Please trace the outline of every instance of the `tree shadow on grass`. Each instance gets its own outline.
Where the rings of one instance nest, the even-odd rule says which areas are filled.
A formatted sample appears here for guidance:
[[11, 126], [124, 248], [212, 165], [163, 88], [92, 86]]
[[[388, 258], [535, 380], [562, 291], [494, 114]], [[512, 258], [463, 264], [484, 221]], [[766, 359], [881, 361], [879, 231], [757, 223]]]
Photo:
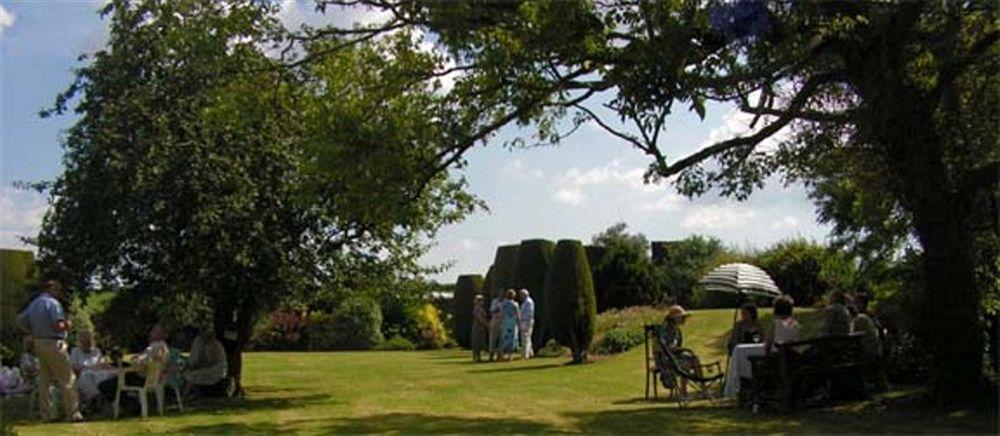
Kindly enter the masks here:
[[564, 367], [566, 366], [565, 364], [553, 363], [533, 366], [516, 366], [485, 369], [475, 370], [469, 371], [472, 373], [495, 373], [518, 372], [525, 371], [546, 370]]
[[485, 433], [528, 433], [551, 432], [552, 428], [546, 424], [525, 420], [476, 417], [436, 416], [412, 413], [391, 413], [364, 417], [342, 419], [336, 424], [324, 429], [324, 432], [337, 433], [375, 433], [396, 432], [426, 434]]
[[[842, 403], [820, 408], [798, 410], [783, 414], [772, 412], [753, 413], [746, 409], [731, 407], [719, 407], [704, 403], [680, 410], [674, 403], [655, 403], [648, 407], [585, 413], [572, 413], [565, 415], [575, 421], [575, 425], [580, 431], [600, 433], [770, 433], [774, 432], [805, 433], [971, 433], [997, 434], [996, 413], [980, 408], [967, 409], [954, 412], [943, 411], [920, 402], [914, 395], [896, 392], [890, 399], [879, 395], [871, 400]], [[623, 405], [640, 404], [642, 399], [630, 399], [614, 403]]]

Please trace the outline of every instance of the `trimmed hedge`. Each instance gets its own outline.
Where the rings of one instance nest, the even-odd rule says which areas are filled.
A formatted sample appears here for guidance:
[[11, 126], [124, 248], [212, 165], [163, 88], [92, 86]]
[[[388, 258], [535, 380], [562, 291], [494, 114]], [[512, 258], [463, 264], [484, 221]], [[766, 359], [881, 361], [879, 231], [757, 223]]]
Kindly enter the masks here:
[[21, 330], [16, 324], [16, 317], [28, 302], [31, 294], [30, 288], [38, 282], [38, 270], [31, 252], [22, 250], [0, 249], [0, 316], [0, 357], [5, 361], [10, 361], [21, 354]]
[[518, 253], [518, 260], [515, 272], [515, 287], [528, 289], [535, 303], [535, 319], [532, 337], [532, 344], [536, 350], [542, 348], [552, 337], [546, 314], [546, 295], [545, 280], [550, 266], [555, 245], [552, 241], [541, 239], [522, 240]]
[[379, 303], [367, 297], [352, 297], [343, 301], [331, 318], [331, 326], [332, 344], [336, 349], [359, 350], [365, 350], [370, 349], [384, 340], [381, 331], [382, 315]]
[[458, 277], [456, 283], [453, 303], [454, 305], [454, 326], [453, 333], [455, 340], [459, 346], [467, 348], [471, 346], [471, 330], [473, 322], [473, 307], [475, 295], [483, 292], [484, 280], [481, 275], [463, 275]]
[[598, 312], [602, 312], [607, 309], [603, 304], [606, 298], [607, 290], [601, 285], [602, 281], [600, 278], [595, 276], [597, 270], [600, 263], [607, 251], [607, 247], [596, 245], [585, 245], [586, 256], [592, 273], [592, 279], [594, 283], [595, 300], [598, 308]]
[[516, 271], [519, 248], [519, 245], [506, 245], [497, 248], [495, 259], [493, 266], [493, 275], [490, 289], [490, 297], [496, 296], [500, 293], [516, 286]]
[[574, 363], [586, 363], [587, 354], [596, 330], [596, 306], [593, 282], [584, 247], [580, 241], [572, 240], [560, 240], [556, 246], [546, 280], [548, 314], [551, 323], [553, 336], [561, 344], [571, 348]]

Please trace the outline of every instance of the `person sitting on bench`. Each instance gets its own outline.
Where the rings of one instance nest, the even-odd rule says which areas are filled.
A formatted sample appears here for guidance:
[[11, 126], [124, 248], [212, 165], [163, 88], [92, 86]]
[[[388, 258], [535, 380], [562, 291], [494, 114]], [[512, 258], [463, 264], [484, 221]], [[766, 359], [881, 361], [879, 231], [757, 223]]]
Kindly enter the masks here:
[[791, 296], [783, 296], [778, 298], [774, 301], [772, 326], [767, 332], [765, 339], [765, 349], [768, 354], [774, 351], [775, 344], [799, 341], [801, 327], [797, 320], [793, 317], [793, 310], [794, 304]]

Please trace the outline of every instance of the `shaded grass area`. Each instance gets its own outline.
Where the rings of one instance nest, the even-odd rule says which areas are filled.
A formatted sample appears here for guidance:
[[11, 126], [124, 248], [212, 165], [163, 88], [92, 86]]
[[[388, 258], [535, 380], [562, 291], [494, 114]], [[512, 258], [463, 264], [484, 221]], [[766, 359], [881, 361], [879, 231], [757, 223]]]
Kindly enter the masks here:
[[[166, 416], [142, 420], [132, 417], [118, 421], [99, 421], [80, 424], [42, 424], [22, 420], [26, 405], [19, 401], [4, 403], [4, 419], [13, 419], [20, 434], [139, 434], [151, 432], [191, 434], [264, 434], [283, 433], [322, 434], [334, 432], [479, 433], [578, 432], [617, 433], [708, 432], [923, 432], [946, 433], [967, 432], [996, 433], [996, 415], [971, 409], [950, 413], [924, 407], [915, 399], [919, 391], [899, 391], [871, 401], [803, 411], [789, 415], [755, 414], [725, 404], [717, 406], [702, 402], [683, 412], [670, 402], [649, 402], [642, 400], [644, 376], [642, 347], [589, 365], [566, 365], [568, 359], [540, 359], [491, 364], [473, 364], [467, 353], [457, 350], [425, 352], [266, 353], [246, 354], [245, 382], [248, 392], [247, 399], [204, 402], [194, 405], [182, 414], [170, 409]], [[688, 344], [695, 350], [715, 358], [724, 357], [717, 348], [731, 320], [731, 310], [696, 312], [685, 329]]]

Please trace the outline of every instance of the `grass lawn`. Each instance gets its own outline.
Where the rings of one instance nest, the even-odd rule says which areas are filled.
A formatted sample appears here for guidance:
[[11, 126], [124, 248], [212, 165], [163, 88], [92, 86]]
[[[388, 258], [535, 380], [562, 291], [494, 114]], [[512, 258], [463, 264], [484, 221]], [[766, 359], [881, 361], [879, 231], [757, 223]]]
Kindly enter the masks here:
[[[727, 405], [698, 404], [689, 410], [679, 411], [674, 403], [643, 401], [643, 351], [642, 347], [584, 366], [566, 366], [567, 359], [546, 358], [523, 362], [472, 364], [466, 353], [459, 350], [419, 352], [263, 353], [250, 353], [245, 356], [246, 399], [200, 403], [181, 414], [169, 408], [167, 416], [69, 424], [40, 424], [19, 419], [26, 407], [22, 400], [4, 403], [4, 417], [12, 419], [19, 434], [132, 434], [152, 432], [187, 433], [216, 433], [445, 432], [607, 432], [624, 433], [647, 432], [925, 432], [944, 433], [967, 432], [996, 433], [996, 414], [972, 411], [942, 412], [921, 406], [912, 391], [897, 391], [868, 401], [781, 415], [767, 413], [755, 414]], [[686, 343], [702, 354], [720, 356], [726, 327], [730, 322], [731, 310], [698, 311], [685, 328]]]

